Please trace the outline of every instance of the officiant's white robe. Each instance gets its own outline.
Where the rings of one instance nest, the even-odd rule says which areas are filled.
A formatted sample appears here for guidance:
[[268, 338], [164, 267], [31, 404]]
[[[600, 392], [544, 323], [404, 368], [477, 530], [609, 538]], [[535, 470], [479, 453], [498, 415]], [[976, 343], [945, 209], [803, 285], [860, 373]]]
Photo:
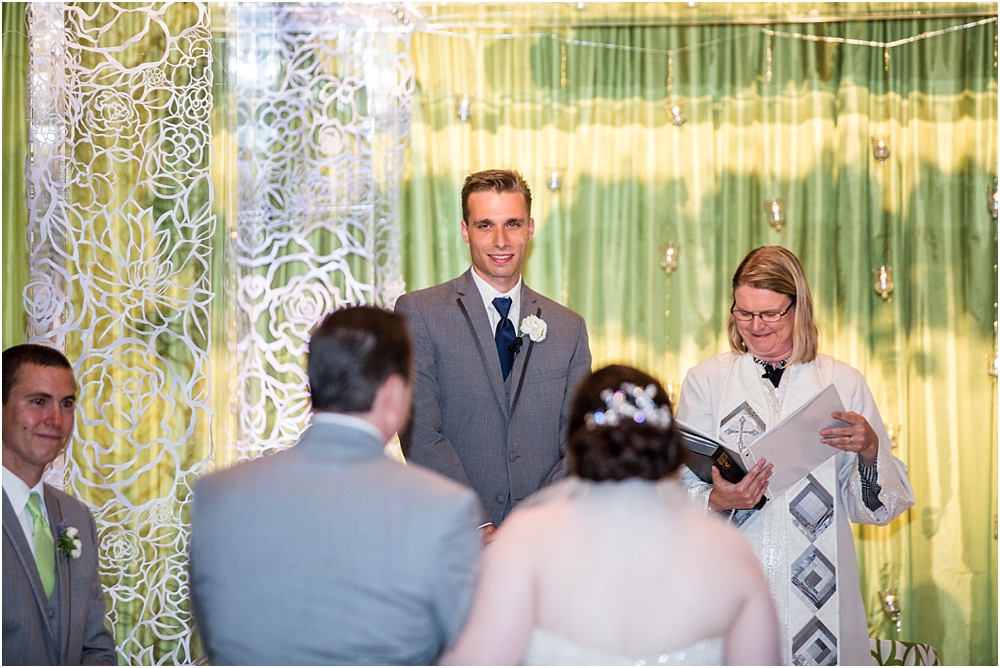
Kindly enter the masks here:
[[[841, 451], [785, 493], [769, 500], [761, 511], [722, 512], [742, 530], [759, 557], [777, 607], [783, 635], [783, 659], [786, 664], [835, 662], [845, 666], [871, 664], [866, 615], [861, 595], [855, 550], [849, 521], [862, 524], [885, 525], [915, 503], [905, 465], [892, 455], [889, 438], [864, 377], [852, 367], [821, 354], [814, 362], [786, 367], [778, 389], [761, 376], [762, 368], [749, 354], [724, 353], [706, 360], [689, 371], [683, 383], [676, 418], [738, 449], [740, 443], [746, 446], [832, 381], [847, 410], [863, 415], [878, 436], [877, 477], [881, 507], [872, 512], [863, 501], [857, 454]], [[706, 511], [711, 485], [703, 483], [685, 467], [681, 470], [689, 492]]]

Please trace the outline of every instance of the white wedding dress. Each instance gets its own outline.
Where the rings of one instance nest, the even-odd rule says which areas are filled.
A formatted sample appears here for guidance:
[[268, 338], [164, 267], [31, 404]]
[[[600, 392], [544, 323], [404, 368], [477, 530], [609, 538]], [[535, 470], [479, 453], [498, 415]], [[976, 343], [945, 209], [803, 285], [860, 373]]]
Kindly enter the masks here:
[[532, 632], [529, 645], [521, 662], [522, 665], [574, 665], [587, 666], [610, 665], [679, 665], [698, 666], [723, 665], [724, 639], [720, 637], [703, 640], [681, 650], [675, 650], [656, 655], [644, 657], [631, 657], [600, 651], [574, 643], [558, 635], [536, 627]]
[[[640, 656], [631, 656], [596, 647], [625, 646], [613, 639], [627, 637], [648, 648], [649, 633], [660, 634], [654, 629], [640, 630], [626, 622], [618, 635], [603, 633], [624, 616], [648, 618], [647, 611], [662, 607], [663, 600], [671, 595], [660, 586], [649, 588], [661, 566], [673, 571], [671, 579], [685, 576], [659, 557], [666, 552], [652, 548], [658, 544], [655, 534], [666, 534], [667, 543], [684, 544], [684, 536], [671, 530], [682, 515], [693, 514], [689, 499], [676, 482], [664, 481], [657, 483], [635, 479], [621, 482], [593, 483], [572, 476], [539, 492], [522, 505], [526, 506], [558, 506], [564, 511], [560, 517], [567, 532], [556, 537], [561, 562], [541, 578], [546, 582], [542, 617], [532, 631], [528, 645], [521, 659], [521, 665], [722, 665], [724, 657], [724, 637], [712, 636], [681, 647], [663, 647], [661, 652]], [[624, 570], [637, 576], [612, 584], [611, 576]], [[581, 643], [580, 639], [594, 640], [595, 648]], [[635, 615], [622, 614], [626, 610]]]

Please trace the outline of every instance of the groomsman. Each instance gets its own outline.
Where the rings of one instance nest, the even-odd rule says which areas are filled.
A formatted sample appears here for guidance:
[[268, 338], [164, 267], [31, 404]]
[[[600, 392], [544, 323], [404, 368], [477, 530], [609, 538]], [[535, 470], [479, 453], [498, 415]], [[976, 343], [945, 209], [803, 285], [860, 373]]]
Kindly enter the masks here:
[[531, 194], [527, 184], [516, 171], [491, 170], [470, 174], [463, 187], [461, 234], [470, 251], [472, 267], [456, 279], [399, 297], [395, 312], [405, 315], [415, 344], [416, 382], [411, 428], [400, 436], [408, 460], [427, 466], [475, 490], [479, 498], [485, 539], [519, 501], [565, 474], [565, 447], [570, 400], [576, 384], [590, 372], [591, 358], [585, 322], [581, 316], [530, 289], [521, 278], [521, 270], [535, 226], [530, 214]]
[[45, 346], [30, 344], [11, 347], [2, 353], [2, 392], [3, 580], [3, 665], [118, 665], [114, 639], [106, 624], [105, 598], [98, 572], [98, 555], [95, 520], [82, 502], [43, 482], [44, 469], [66, 448], [73, 430], [76, 406], [76, 383], [70, 362], [59, 351]]
[[195, 616], [211, 664], [288, 665], [317, 664], [428, 664], [457, 639], [469, 611], [480, 549], [476, 498], [469, 490], [417, 465], [407, 466], [383, 456], [383, 445], [406, 421], [410, 409], [412, 352], [402, 317], [370, 306], [332, 312], [317, 328], [310, 341], [308, 371], [314, 413], [312, 423], [294, 447], [201, 479], [194, 488], [190, 573]]

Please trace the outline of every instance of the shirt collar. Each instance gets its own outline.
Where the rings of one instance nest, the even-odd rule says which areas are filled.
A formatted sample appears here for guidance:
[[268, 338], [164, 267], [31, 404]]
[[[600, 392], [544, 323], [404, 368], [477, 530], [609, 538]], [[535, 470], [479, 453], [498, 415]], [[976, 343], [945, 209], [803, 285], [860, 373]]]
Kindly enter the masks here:
[[487, 310], [494, 308], [492, 303], [494, 298], [499, 297], [510, 297], [512, 300], [512, 305], [509, 317], [516, 327], [516, 319], [512, 317], [520, 313], [520, 297], [523, 278], [519, 276], [518, 281], [514, 287], [509, 291], [505, 293], [500, 292], [486, 281], [472, 268], [471, 273], [477, 287]]
[[27, 503], [29, 497], [32, 492], [38, 492], [42, 503], [42, 507], [45, 508], [44, 482], [44, 478], [39, 480], [35, 486], [29, 488], [27, 484], [15, 474], [3, 466], [2, 471], [2, 487], [12, 505], [15, 514], [20, 515]]
[[361, 418], [347, 414], [325, 411], [315, 411], [312, 416], [312, 420], [313, 424], [320, 424], [351, 428], [362, 431], [371, 435], [378, 440], [379, 443], [384, 445], [386, 441], [385, 435], [369, 422]]

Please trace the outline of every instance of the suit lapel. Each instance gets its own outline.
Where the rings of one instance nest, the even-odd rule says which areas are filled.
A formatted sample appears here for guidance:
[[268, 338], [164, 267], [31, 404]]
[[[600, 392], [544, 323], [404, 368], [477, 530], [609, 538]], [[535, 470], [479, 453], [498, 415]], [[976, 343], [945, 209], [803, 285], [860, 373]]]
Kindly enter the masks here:
[[[71, 557], [64, 556], [59, 549], [59, 539], [60, 527], [63, 522], [63, 516], [58, 498], [50, 490], [49, 486], [45, 485], [46, 506], [48, 511], [50, 524], [56, 549], [57, 583], [59, 593], [61, 638], [57, 646], [57, 650], [60, 656], [60, 664], [65, 664], [67, 647], [65, 642], [68, 637], [72, 610], [71, 573]], [[76, 527], [79, 532], [81, 527]]]
[[[513, 377], [516, 381], [510, 400], [510, 414], [512, 415], [518, 402], [534, 343], [529, 337], [521, 335], [526, 346], [522, 348], [522, 352], [516, 356], [512, 370]], [[541, 309], [537, 306], [538, 295], [528, 288], [522, 280], [519, 318], [523, 319], [529, 315], [535, 315], [541, 318]], [[519, 332], [520, 323], [515, 323], [515, 329]]]
[[504, 409], [505, 414], [509, 419], [509, 407], [494, 336], [490, 329], [488, 316], [482, 302], [482, 298], [471, 274], [471, 267], [461, 278], [457, 287], [457, 303], [471, 332], [499, 405]]
[[[48, 646], [53, 663], [58, 663], [58, 649], [54, 656], [51, 652], [57, 645], [47, 612], [47, 602], [31, 548], [24, 533], [21, 528], [20, 522], [5, 492], [3, 496], [3, 530], [13, 547], [18, 560], [25, 575], [26, 582], [32, 593], [48, 639]], [[49, 502], [49, 495], [45, 494], [47, 507]]]

